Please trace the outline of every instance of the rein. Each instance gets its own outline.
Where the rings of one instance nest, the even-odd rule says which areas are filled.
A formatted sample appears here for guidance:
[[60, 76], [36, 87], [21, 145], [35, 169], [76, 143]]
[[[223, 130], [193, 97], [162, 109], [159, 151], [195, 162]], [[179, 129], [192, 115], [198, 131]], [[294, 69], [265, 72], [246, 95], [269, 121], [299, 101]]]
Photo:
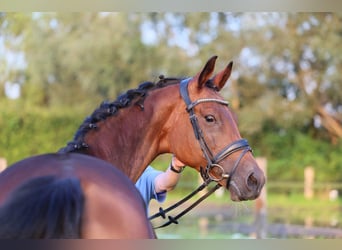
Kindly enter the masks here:
[[[171, 224], [171, 223], [178, 224], [178, 219], [185, 215], [188, 212], [209, 196], [219, 188], [221, 187], [221, 185], [217, 183], [216, 186], [215, 186], [191, 205], [186, 208], [176, 216], [168, 216], [167, 219], [169, 220], [160, 226], [156, 227], [153, 228], [155, 229], [162, 228], [167, 226]], [[181, 205], [187, 201], [199, 192], [203, 190], [206, 186], [208, 186], [209, 182], [205, 182], [202, 184], [196, 189], [191, 193], [185, 197], [181, 200], [166, 209], [164, 209], [161, 207], [159, 208], [159, 212], [149, 217], [149, 220], [152, 220], [156, 218], [161, 217], [166, 220], [166, 214]]]
[[[166, 213], [174, 209], [188, 200], [207, 186], [213, 181], [218, 182], [227, 178], [227, 188], [229, 187], [231, 179], [237, 168], [242, 158], [247, 152], [252, 151], [246, 139], [240, 139], [228, 145], [216, 155], [212, 153], [205, 140], [196, 115], [194, 111], [194, 107], [199, 104], [209, 102], [215, 102], [222, 105], [228, 106], [230, 104], [224, 100], [209, 98], [199, 99], [193, 102], [190, 99], [188, 91], [188, 85], [191, 78], [180, 81], [180, 94], [186, 105], [186, 109], [189, 114], [189, 116], [195, 136], [199, 143], [202, 151], [207, 161], [207, 165], [205, 169], [200, 165], [200, 172], [204, 182], [197, 189], [175, 204], [164, 210], [160, 206], [159, 212], [148, 218], [150, 220], [160, 217], [166, 220]], [[153, 228], [155, 229], [160, 228], [170, 225], [171, 223], [178, 224], [178, 219], [180, 218], [222, 186], [218, 183], [215, 186], [197, 200], [191, 205], [175, 216], [168, 216], [168, 221], [158, 227]], [[235, 152], [243, 150], [241, 154], [235, 163], [230, 173], [225, 173], [223, 167], [218, 163]], [[215, 177], [210, 172], [215, 168], [221, 172], [221, 177]]]

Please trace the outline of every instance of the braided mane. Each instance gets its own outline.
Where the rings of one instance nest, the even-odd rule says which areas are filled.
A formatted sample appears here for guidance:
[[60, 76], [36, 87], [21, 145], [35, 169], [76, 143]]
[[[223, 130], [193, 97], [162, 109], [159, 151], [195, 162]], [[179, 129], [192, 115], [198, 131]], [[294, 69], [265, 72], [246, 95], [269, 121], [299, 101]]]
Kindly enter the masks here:
[[120, 109], [128, 107], [132, 105], [138, 105], [143, 111], [144, 107], [144, 101], [149, 91], [160, 88], [170, 85], [178, 83], [185, 78], [165, 78], [161, 75], [157, 83], [149, 82], [144, 82], [138, 86], [138, 88], [129, 90], [125, 93], [118, 96], [117, 100], [112, 102], [104, 101], [100, 105], [90, 116], [86, 117], [74, 136], [73, 141], [68, 142], [67, 146], [63, 147], [58, 151], [64, 153], [77, 151], [78, 150], [87, 148], [89, 146], [84, 142], [84, 138], [87, 132], [93, 129], [97, 129], [97, 123], [106, 119], [106, 118], [117, 114]]

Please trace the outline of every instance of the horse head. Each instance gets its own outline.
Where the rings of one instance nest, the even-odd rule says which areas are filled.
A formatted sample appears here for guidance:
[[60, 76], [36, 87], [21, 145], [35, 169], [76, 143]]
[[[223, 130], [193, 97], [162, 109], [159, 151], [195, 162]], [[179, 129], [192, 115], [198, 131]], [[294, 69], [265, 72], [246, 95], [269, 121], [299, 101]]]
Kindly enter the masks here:
[[183, 98], [183, 104], [178, 107], [177, 116], [170, 132], [171, 147], [170, 151], [178, 158], [186, 164], [194, 168], [201, 173], [205, 181], [215, 181], [224, 186], [229, 190], [233, 201], [239, 201], [253, 199], [258, 197], [265, 182], [265, 177], [262, 171], [257, 164], [247, 140], [242, 139], [233, 113], [230, 109], [228, 104], [219, 93], [224, 86], [230, 76], [233, 65], [231, 61], [223, 70], [212, 77], [217, 56], [210, 58], [202, 70], [193, 77], [181, 81], [179, 98]]

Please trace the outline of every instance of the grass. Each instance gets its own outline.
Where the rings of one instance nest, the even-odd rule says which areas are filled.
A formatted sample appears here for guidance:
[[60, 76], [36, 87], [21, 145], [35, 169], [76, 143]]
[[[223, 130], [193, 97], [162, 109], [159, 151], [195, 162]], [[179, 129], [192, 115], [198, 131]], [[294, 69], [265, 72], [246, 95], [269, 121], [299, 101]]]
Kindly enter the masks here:
[[288, 195], [270, 194], [268, 195], [267, 206], [269, 213], [270, 220], [278, 222], [296, 224], [301, 224], [310, 223], [315, 226], [330, 227], [337, 227], [342, 228], [342, 216], [341, 212], [342, 208], [342, 200], [338, 199], [333, 201], [329, 200], [328, 197], [322, 196], [318, 196], [311, 199], [305, 199], [302, 194], [297, 193]]

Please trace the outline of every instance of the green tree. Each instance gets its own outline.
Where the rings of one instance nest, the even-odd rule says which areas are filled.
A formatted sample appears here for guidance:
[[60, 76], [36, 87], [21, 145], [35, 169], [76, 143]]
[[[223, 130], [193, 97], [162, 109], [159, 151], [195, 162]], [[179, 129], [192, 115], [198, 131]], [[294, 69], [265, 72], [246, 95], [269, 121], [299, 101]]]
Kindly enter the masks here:
[[[265, 85], [275, 96], [274, 101], [269, 103], [272, 107], [274, 113], [272, 117], [274, 121], [278, 121], [278, 126], [295, 127], [299, 129], [307, 128], [318, 136], [329, 135], [334, 143], [338, 138], [342, 138], [341, 115], [342, 85], [340, 84], [341, 78], [339, 71], [342, 65], [341, 55], [342, 47], [340, 42], [341, 36], [341, 15], [328, 13], [317, 13], [278, 14], [277, 21], [270, 24], [271, 16], [252, 16], [253, 23], [261, 22], [262, 26], [258, 25], [253, 27], [248, 31], [253, 38], [249, 40], [249, 46], [254, 55], [261, 61], [252, 72], [252, 76], [259, 81], [259, 86]], [[321, 130], [315, 121], [319, 121], [326, 130]]]
[[150, 74], [153, 65], [144, 63], [143, 59], [149, 54], [153, 55], [153, 48], [148, 48], [141, 43], [138, 34], [138, 23], [133, 16], [126, 14], [114, 14], [104, 15], [97, 13], [78, 13], [76, 14], [48, 14], [44, 18], [40, 17], [35, 24], [36, 31], [28, 38], [27, 56], [29, 65], [27, 73], [29, 80], [27, 86], [40, 84], [39, 89], [43, 89], [44, 97], [39, 101], [45, 104], [68, 104], [84, 102], [90, 99], [96, 100], [113, 98], [124, 90], [136, 85]]
[[[233, 109], [238, 112], [240, 130], [251, 142], [256, 153], [268, 156], [272, 165], [271, 174], [295, 178], [301, 169], [295, 167], [296, 163], [319, 165], [328, 159], [325, 173], [337, 180], [342, 178], [339, 174], [341, 161], [337, 156], [341, 149], [342, 90], [340, 70], [342, 66], [341, 29], [341, 14], [336, 13], [172, 13], [87, 13], [0, 13], [0, 40], [11, 53], [24, 53], [27, 67], [23, 69], [11, 68], [5, 59], [0, 57], [0, 98], [4, 96], [4, 82], [19, 82], [22, 87], [21, 99], [11, 101], [1, 98], [0, 112], [3, 117], [2, 126], [20, 125], [24, 115], [16, 117], [15, 113], [46, 112], [64, 111], [70, 107], [67, 111], [88, 114], [104, 99], [113, 99], [122, 92], [135, 87], [141, 82], [147, 80], [155, 81], [161, 73], [167, 76], [190, 76], [196, 73], [206, 60], [213, 55], [219, 55], [216, 70], [222, 69], [230, 60], [234, 61], [233, 73], [222, 93], [230, 102]], [[61, 117], [61, 124], [69, 123], [70, 117]], [[3, 113], [5, 106], [7, 111], [11, 105], [10, 112]], [[21, 150], [17, 150], [15, 155], [20, 155]], [[335, 145], [328, 145], [331, 140]], [[7, 119], [14, 122], [8, 124]]]

